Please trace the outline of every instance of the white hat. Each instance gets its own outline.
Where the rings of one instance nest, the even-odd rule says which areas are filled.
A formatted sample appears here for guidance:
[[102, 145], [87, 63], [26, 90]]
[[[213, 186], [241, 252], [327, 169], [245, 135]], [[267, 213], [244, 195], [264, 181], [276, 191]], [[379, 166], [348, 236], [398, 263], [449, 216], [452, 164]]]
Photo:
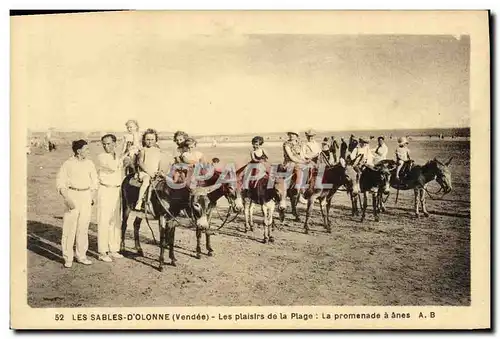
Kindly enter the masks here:
[[398, 141], [397, 139], [399, 145], [409, 144], [408, 143], [408, 141], [406, 137], [400, 137], [399, 139], [398, 137]]

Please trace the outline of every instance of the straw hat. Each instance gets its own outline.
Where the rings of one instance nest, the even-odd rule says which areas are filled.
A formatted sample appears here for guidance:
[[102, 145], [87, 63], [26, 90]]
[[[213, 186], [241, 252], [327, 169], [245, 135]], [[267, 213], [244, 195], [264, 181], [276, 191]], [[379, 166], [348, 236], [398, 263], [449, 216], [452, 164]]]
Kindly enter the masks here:
[[293, 134], [297, 136], [299, 136], [299, 133], [295, 131], [289, 131], [285, 133], [288, 135]]
[[307, 136], [315, 136], [316, 134], [314, 130], [310, 129], [306, 131], [305, 134]]
[[408, 141], [406, 137], [399, 137], [397, 141], [399, 145], [403, 145], [408, 144]]
[[364, 137], [359, 137], [359, 141], [360, 143], [364, 143], [368, 144], [369, 143], [369, 139]]

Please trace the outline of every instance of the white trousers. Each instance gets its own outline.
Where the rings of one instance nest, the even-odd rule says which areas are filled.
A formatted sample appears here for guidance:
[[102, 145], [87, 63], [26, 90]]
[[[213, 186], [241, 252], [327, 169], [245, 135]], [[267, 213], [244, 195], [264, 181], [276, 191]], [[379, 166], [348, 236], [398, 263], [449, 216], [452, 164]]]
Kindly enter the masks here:
[[121, 198], [120, 187], [108, 187], [101, 185], [99, 187], [97, 200], [98, 206], [98, 252], [103, 254], [107, 252], [118, 252], [121, 238]]
[[75, 244], [75, 237], [76, 239], [76, 257], [80, 259], [85, 259], [89, 244], [88, 237], [88, 232], [91, 214], [91, 194], [90, 190], [84, 191], [80, 191], [68, 190], [68, 198], [71, 199], [75, 206], [75, 208], [71, 210], [66, 205], [66, 210], [63, 217], [63, 227], [61, 243], [63, 257], [66, 262], [72, 262], [74, 257], [73, 247]]

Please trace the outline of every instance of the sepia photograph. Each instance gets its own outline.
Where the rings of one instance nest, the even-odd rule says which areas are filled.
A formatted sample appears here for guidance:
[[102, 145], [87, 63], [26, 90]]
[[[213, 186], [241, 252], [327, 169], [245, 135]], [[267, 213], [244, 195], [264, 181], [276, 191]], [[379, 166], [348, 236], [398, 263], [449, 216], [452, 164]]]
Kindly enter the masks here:
[[53, 14], [11, 17], [11, 111], [13, 186], [10, 199], [17, 202], [11, 220], [11, 324], [12, 328], [235, 328], [288, 329], [337, 328], [490, 328], [490, 198], [489, 15], [487, 11], [399, 12], [145, 11]]

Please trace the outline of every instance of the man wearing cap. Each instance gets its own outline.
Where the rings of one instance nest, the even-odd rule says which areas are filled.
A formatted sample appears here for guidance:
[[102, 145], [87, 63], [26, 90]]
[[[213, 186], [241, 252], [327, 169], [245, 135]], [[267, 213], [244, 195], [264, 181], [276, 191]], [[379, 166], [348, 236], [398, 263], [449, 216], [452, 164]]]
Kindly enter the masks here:
[[303, 149], [301, 144], [299, 140], [299, 134], [296, 132], [290, 131], [292, 132], [287, 132], [289, 139], [283, 143], [284, 161], [283, 165], [286, 167], [291, 165], [304, 164], [306, 163], [305, 159], [303, 156]]
[[98, 155], [97, 160], [97, 169], [99, 184], [97, 203], [98, 209], [98, 244], [99, 260], [106, 262], [112, 262], [112, 258], [116, 259], [124, 257], [118, 253], [119, 249], [121, 233], [121, 192], [120, 188], [123, 178], [125, 159], [117, 154], [115, 150], [116, 146], [116, 136], [112, 134], [106, 134], [101, 139], [104, 152]]
[[369, 147], [369, 139], [364, 137], [360, 137], [358, 146], [352, 151], [351, 155], [351, 159], [353, 160], [357, 158], [359, 155], [359, 161], [358, 159], [355, 165], [360, 168], [363, 166], [367, 166], [368, 167], [373, 168], [373, 155]]
[[384, 136], [379, 136], [378, 139], [378, 143], [377, 147], [373, 150], [374, 164], [376, 164], [383, 160], [385, 160], [387, 157], [388, 152], [388, 148], [386, 144], [385, 145], [385, 140]]
[[67, 268], [71, 267], [74, 257], [73, 248], [76, 239], [76, 260], [81, 263], [86, 265], [93, 264], [86, 256], [88, 248], [88, 231], [91, 215], [91, 207], [94, 202], [94, 196], [97, 189], [98, 181], [97, 172], [94, 163], [88, 158], [89, 154], [89, 149], [86, 140], [77, 140], [72, 143], [73, 156], [64, 162], [57, 174], [56, 183], [57, 189], [59, 193], [64, 199], [66, 209], [63, 218], [63, 226], [61, 242], [62, 250], [62, 254]]
[[396, 179], [399, 180], [399, 173], [405, 162], [409, 161], [410, 159], [410, 152], [407, 146], [408, 142], [407, 138], [405, 137], [401, 137], [399, 138], [398, 139], [398, 146], [395, 151], [397, 165], [396, 174]]
[[303, 151], [304, 157], [304, 159], [309, 160], [316, 164], [318, 162], [318, 158], [321, 152], [321, 148], [314, 138], [316, 134], [313, 130], [309, 129], [309, 130], [305, 132], [306, 137], [307, 141], [304, 145]]

